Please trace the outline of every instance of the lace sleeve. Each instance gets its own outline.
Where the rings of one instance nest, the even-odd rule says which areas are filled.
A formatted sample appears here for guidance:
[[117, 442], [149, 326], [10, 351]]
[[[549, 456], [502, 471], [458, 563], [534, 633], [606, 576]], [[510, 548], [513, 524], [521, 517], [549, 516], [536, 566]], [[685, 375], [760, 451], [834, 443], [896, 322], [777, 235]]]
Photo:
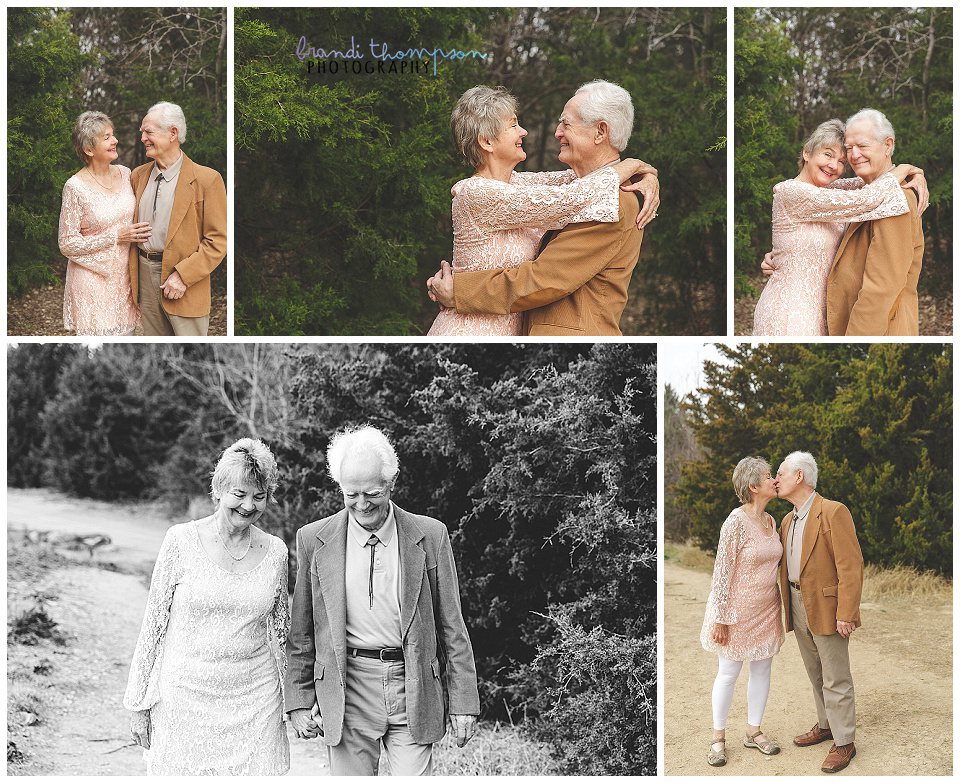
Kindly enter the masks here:
[[159, 700], [158, 681], [164, 641], [174, 594], [181, 574], [180, 525], [176, 525], [167, 531], [154, 568], [145, 613], [130, 669], [127, 688], [123, 701], [125, 708], [132, 711], [148, 710]]
[[278, 571], [278, 582], [274, 605], [269, 620], [269, 629], [271, 649], [277, 664], [281, 684], [286, 674], [287, 661], [285, 651], [285, 647], [290, 625], [288, 598], [288, 552], [285, 544], [278, 539], [277, 565]]
[[525, 186], [532, 185], [546, 185], [559, 186], [568, 184], [576, 179], [576, 175], [571, 168], [561, 171], [527, 172], [513, 172], [511, 179], [511, 183]]
[[114, 265], [113, 254], [106, 252], [115, 248], [118, 243], [117, 236], [120, 226], [112, 226], [90, 236], [82, 236], [80, 230], [84, 217], [85, 209], [79, 186], [69, 180], [64, 185], [58, 233], [58, 242], [61, 253], [71, 261], [87, 268], [103, 276], [107, 277]]
[[796, 222], [837, 222], [841, 221], [860, 222], [905, 214], [908, 210], [906, 198], [900, 185], [892, 175], [884, 174], [873, 182], [851, 190], [843, 188], [821, 188], [794, 180], [788, 180], [780, 185], [779, 192], [786, 214]]
[[711, 600], [711, 621], [722, 624], [729, 625], [737, 622], [737, 609], [731, 595], [731, 591], [738, 555], [743, 546], [745, 538], [742, 520], [738, 514], [734, 513], [727, 518], [721, 529], [712, 581]]
[[483, 178], [474, 178], [465, 181], [459, 194], [472, 222], [484, 231], [493, 231], [524, 227], [558, 230], [570, 223], [596, 221], [609, 223], [619, 221], [619, 177], [611, 167], [605, 168], [563, 186], [510, 184]]

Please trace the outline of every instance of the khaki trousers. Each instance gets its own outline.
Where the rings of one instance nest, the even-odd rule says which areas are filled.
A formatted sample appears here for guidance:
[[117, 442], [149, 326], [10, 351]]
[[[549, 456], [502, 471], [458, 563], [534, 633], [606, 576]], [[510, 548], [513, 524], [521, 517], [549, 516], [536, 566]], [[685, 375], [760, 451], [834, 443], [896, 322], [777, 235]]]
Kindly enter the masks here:
[[337, 776], [377, 776], [381, 745], [386, 750], [391, 776], [432, 775], [432, 744], [418, 744], [413, 740], [407, 724], [404, 663], [347, 656], [345, 706], [342, 739], [338, 745], [328, 747], [331, 774]]
[[812, 685], [820, 729], [830, 728], [836, 745], [844, 745], [854, 742], [856, 723], [854, 689], [849, 660], [849, 638], [844, 638], [838, 633], [827, 635], [814, 635], [809, 628], [800, 592], [791, 586], [790, 594], [794, 631], [808, 676]]
[[161, 261], [148, 261], [138, 254], [139, 272], [139, 301], [144, 336], [206, 337], [209, 325], [209, 315], [200, 317], [185, 317], [168, 314], [162, 309], [160, 287]]

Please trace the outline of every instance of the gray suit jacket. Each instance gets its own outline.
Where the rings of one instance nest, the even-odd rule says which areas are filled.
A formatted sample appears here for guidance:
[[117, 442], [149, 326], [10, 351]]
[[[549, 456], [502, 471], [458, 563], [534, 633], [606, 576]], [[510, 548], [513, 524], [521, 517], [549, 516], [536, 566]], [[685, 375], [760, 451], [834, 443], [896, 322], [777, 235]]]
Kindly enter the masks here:
[[[479, 698], [473, 650], [462, 615], [457, 574], [448, 533], [443, 523], [428, 517], [409, 514], [394, 504], [401, 568], [401, 627], [405, 665], [408, 726], [415, 741], [422, 744], [437, 742], [446, 734], [446, 713], [479, 715]], [[302, 527], [297, 534], [298, 568], [287, 647], [288, 666], [284, 687], [285, 711], [312, 707], [315, 701], [319, 705], [326, 745], [337, 745], [341, 738], [345, 705], [346, 631], [345, 563], [348, 514], [345, 510]]]

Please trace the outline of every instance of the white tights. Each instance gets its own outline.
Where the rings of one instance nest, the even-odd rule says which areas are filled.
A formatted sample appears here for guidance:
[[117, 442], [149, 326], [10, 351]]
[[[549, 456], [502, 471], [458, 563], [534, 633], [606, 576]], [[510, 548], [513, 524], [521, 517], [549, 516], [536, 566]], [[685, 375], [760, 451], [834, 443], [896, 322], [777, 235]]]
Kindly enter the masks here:
[[[727, 718], [733, 698], [734, 688], [744, 662], [727, 659], [718, 655], [719, 662], [718, 673], [712, 690], [713, 726], [715, 730], [725, 730]], [[751, 726], [760, 726], [769, 692], [773, 657], [749, 662], [749, 676], [747, 688], [748, 719], [747, 723]]]

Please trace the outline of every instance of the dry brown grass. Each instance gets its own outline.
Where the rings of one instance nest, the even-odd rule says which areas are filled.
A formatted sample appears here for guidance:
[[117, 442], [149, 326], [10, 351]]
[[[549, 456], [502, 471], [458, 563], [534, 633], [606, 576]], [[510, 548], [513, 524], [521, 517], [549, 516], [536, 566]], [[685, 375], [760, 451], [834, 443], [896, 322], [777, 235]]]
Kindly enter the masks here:
[[457, 748], [450, 732], [439, 743], [434, 744], [434, 775], [451, 776], [538, 776], [559, 774], [546, 746], [526, 738], [518, 727], [497, 722], [493, 724], [481, 723], [476, 734], [464, 748]]
[[714, 565], [714, 556], [707, 552], [689, 543], [666, 542], [664, 546], [664, 560], [688, 569], [712, 573]]
[[[864, 573], [863, 600], [867, 602], [913, 602], [928, 605], [950, 602], [952, 598], [952, 581], [929, 570], [921, 572], [905, 566], [885, 568], [867, 564]], [[689, 543], [667, 542], [664, 547], [664, 560], [692, 570], [712, 573], [715, 557]]]
[[866, 565], [864, 575], [863, 600], [868, 601], [899, 601], [915, 603], [932, 604], [946, 603], [952, 601], [952, 582], [944, 577], [929, 571], [921, 572], [908, 567], [900, 566], [885, 568], [872, 565]]

